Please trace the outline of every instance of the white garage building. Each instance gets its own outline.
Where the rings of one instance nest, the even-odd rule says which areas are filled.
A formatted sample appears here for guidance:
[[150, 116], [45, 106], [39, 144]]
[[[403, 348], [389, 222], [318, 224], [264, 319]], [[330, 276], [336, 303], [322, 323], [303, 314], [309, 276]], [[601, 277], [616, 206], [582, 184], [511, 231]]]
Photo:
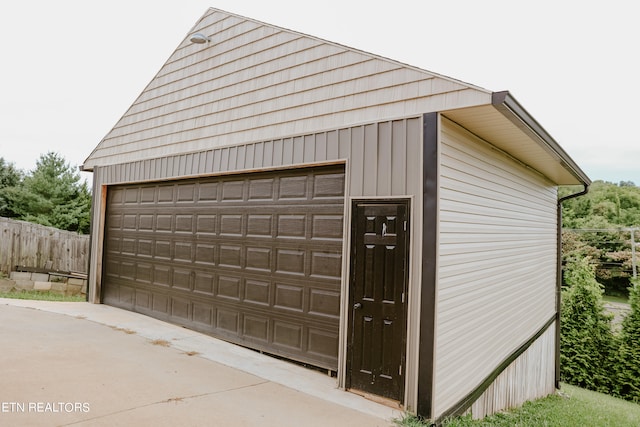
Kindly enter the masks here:
[[476, 417], [553, 392], [557, 384], [558, 185], [590, 185], [589, 178], [508, 92], [493, 92], [385, 58], [216, 9], [208, 9], [125, 114], [86, 159], [83, 168], [94, 173], [89, 301], [109, 304], [182, 325], [248, 347], [335, 372], [338, 386], [395, 400], [409, 410], [435, 420], [471, 409]]

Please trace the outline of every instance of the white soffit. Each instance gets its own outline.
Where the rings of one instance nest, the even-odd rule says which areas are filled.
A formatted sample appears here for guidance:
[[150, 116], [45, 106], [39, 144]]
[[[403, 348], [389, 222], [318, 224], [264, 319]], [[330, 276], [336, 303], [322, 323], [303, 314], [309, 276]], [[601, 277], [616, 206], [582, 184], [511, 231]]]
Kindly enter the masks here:
[[[536, 171], [540, 173], [557, 185], [589, 185], [591, 181], [586, 175], [550, 136], [529, 116], [524, 117], [501, 103], [497, 104], [492, 105], [484, 105], [443, 112], [444, 116]], [[499, 95], [504, 93], [493, 94]]]

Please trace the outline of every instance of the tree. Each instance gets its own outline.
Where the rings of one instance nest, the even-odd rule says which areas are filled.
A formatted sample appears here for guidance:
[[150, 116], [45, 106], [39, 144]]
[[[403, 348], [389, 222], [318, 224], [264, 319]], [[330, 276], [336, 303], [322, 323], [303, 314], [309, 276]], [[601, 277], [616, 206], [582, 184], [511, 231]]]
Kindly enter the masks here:
[[[618, 185], [603, 181], [595, 181], [590, 187], [589, 191], [586, 195], [568, 200], [563, 203], [563, 217], [566, 228], [586, 228], [584, 222], [593, 221], [593, 217], [598, 217], [600, 223], [606, 222], [614, 227], [623, 227], [638, 226], [640, 222], [640, 187], [635, 186], [632, 182], [622, 182]], [[563, 187], [559, 191], [560, 196], [566, 195], [575, 192], [575, 188]]]
[[22, 179], [23, 175], [21, 171], [15, 168], [15, 165], [12, 163], [8, 163], [4, 158], [0, 157], [0, 189], [15, 186], [19, 184]]
[[[626, 295], [631, 271], [631, 256], [630, 233], [621, 229], [640, 227], [640, 188], [629, 181], [624, 181], [617, 184], [601, 181], [595, 181], [586, 195], [563, 202], [563, 228], [583, 230], [575, 237], [584, 245], [573, 243], [562, 248], [564, 258], [574, 256], [563, 249], [579, 248], [583, 252], [587, 249], [596, 267], [596, 279], [604, 285], [607, 293], [614, 295]], [[575, 188], [563, 187], [559, 189], [559, 196], [575, 193]]]
[[640, 402], [640, 281], [636, 280], [630, 289], [629, 296], [629, 302], [631, 306], [631, 311], [625, 318], [622, 323], [622, 328], [619, 339], [620, 345], [618, 353], [616, 394], [626, 399], [637, 403]]
[[588, 258], [581, 258], [568, 261], [565, 276], [566, 287], [562, 294], [561, 327], [561, 377], [563, 381], [585, 388], [606, 393], [610, 392], [612, 388], [612, 380], [615, 367], [614, 351], [616, 343], [611, 327], [612, 316], [605, 313], [602, 296], [603, 292], [601, 285], [596, 281], [594, 268], [589, 262]]
[[23, 174], [20, 170], [16, 169], [13, 163], [6, 162], [5, 159], [0, 157], [0, 216], [11, 217], [16, 216], [12, 208], [12, 204], [10, 195], [15, 187], [19, 186], [21, 183], [23, 178]]
[[24, 178], [21, 185], [13, 187], [6, 194], [12, 213], [20, 219], [65, 230], [88, 233], [91, 198], [90, 192], [86, 183], [81, 181], [80, 175], [57, 153], [50, 152], [41, 156], [37, 162], [35, 170]]

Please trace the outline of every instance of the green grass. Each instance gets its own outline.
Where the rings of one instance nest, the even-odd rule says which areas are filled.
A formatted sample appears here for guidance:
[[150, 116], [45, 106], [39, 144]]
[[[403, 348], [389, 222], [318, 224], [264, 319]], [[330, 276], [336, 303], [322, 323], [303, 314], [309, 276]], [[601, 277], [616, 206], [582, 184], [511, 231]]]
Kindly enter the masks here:
[[629, 301], [627, 297], [623, 296], [603, 295], [603, 299], [605, 302], [609, 302], [622, 303], [629, 304]]
[[24, 290], [20, 291], [0, 292], [0, 298], [22, 299], [31, 300], [59, 301], [70, 302], [82, 302], [86, 301], [86, 297], [82, 295], [68, 296], [58, 294], [46, 291], [28, 291]]
[[[563, 384], [561, 394], [554, 395], [532, 402], [527, 402], [521, 408], [493, 415], [480, 420], [472, 420], [470, 416], [454, 418], [444, 423], [446, 427], [569, 427], [577, 426], [586, 427], [635, 427], [640, 426], [640, 405], [603, 394]], [[428, 425], [419, 421], [414, 417], [407, 416], [402, 420], [397, 420], [396, 424], [405, 427], [420, 427]]]

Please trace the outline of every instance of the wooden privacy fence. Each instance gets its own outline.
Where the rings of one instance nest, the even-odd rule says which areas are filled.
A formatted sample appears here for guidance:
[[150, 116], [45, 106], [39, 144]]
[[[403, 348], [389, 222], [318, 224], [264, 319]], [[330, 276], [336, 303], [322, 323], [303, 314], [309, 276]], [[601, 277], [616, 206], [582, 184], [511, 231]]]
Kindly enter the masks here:
[[89, 236], [66, 231], [31, 223], [5, 218], [0, 218], [0, 271], [7, 272], [14, 270], [16, 266], [24, 267], [48, 269], [52, 271], [87, 272], [89, 249]]

